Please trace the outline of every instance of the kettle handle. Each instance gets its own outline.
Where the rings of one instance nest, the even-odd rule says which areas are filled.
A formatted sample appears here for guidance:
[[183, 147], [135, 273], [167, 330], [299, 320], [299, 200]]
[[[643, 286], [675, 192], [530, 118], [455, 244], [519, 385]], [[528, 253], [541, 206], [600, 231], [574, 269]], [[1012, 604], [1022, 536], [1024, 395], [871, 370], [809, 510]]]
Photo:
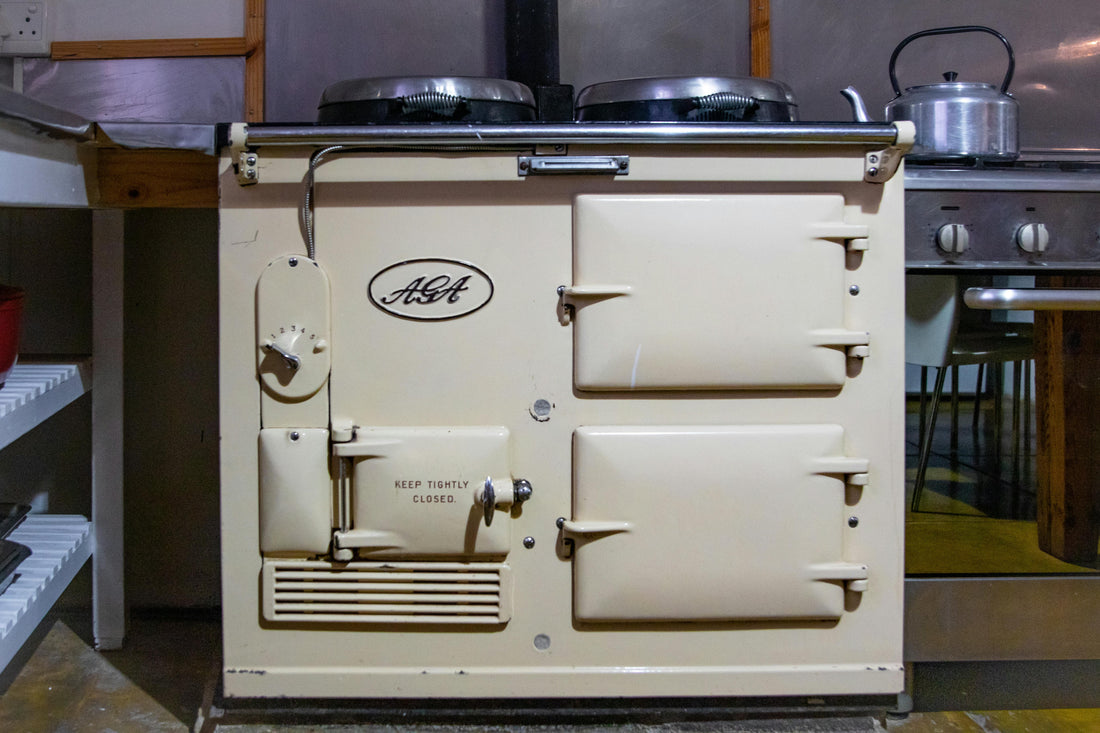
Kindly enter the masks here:
[[1014, 52], [1009, 42], [1004, 35], [989, 27], [976, 25], [966, 25], [929, 29], [915, 33], [902, 40], [894, 50], [889, 62], [889, 76], [895, 95], [900, 97], [901, 91], [897, 79], [895, 69], [896, 60], [902, 49], [911, 42], [919, 37], [970, 32], [983, 32], [995, 35], [1003, 44], [1007, 51], [1009, 61], [1006, 74], [1000, 88], [1000, 93], [1006, 94], [1014, 72], [1015, 66]]

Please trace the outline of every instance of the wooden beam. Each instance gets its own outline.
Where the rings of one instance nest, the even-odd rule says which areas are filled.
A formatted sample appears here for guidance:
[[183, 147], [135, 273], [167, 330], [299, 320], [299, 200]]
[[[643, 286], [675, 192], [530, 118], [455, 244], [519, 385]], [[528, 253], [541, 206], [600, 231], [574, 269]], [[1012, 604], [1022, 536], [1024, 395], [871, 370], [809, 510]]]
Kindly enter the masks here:
[[244, 85], [245, 105], [245, 122], [262, 122], [264, 118], [265, 60], [265, 0], [246, 0], [245, 38], [248, 51], [245, 61], [245, 81]]
[[756, 77], [770, 78], [772, 73], [771, 62], [770, 5], [770, 0], [750, 0], [750, 40], [751, 74]]
[[98, 199], [94, 206], [105, 208], [216, 208], [218, 204], [218, 158], [195, 151], [179, 150], [129, 150], [113, 148], [102, 148], [97, 151], [97, 167]]
[[[1100, 537], [1100, 422], [1096, 418], [1100, 406], [1100, 313], [1083, 311], [1036, 312], [1036, 393], [1038, 482], [1037, 517], [1040, 548], [1049, 554], [1071, 563], [1096, 563]], [[1100, 289], [1100, 277], [1092, 276], [1042, 277], [1037, 284], [1046, 287]]]
[[51, 59], [58, 60], [123, 59], [228, 56], [245, 56], [249, 51], [247, 41], [243, 38], [141, 39], [129, 40], [85, 41], [55, 42], [51, 44]]

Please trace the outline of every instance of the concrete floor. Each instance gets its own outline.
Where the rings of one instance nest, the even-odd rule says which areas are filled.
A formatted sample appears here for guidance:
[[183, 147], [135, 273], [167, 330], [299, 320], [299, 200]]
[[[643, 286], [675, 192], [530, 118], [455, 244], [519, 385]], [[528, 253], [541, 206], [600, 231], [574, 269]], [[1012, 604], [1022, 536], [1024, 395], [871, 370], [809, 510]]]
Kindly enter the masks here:
[[393, 721], [394, 713], [382, 713], [384, 722], [350, 712], [311, 715], [308, 711], [275, 715], [255, 710], [220, 709], [215, 693], [220, 629], [217, 618], [134, 614], [126, 649], [102, 654], [90, 648], [86, 619], [78, 616], [46, 621], [53, 624], [39, 640], [0, 700], [0, 731], [7, 733], [135, 733], [194, 730], [204, 733], [321, 733], [417, 731], [432, 733], [561, 732], [570, 731], [645, 733], [713, 731], [717, 733], [784, 731], [833, 733], [894, 732], [898, 733], [1100, 731], [1100, 710], [1041, 710], [955, 711], [914, 713], [898, 721], [880, 713], [729, 719], [688, 711], [678, 720], [675, 711], [597, 721], [574, 718], [572, 723], [548, 723], [544, 714], [538, 723], [502, 722], [495, 713], [491, 720], [461, 724], [432, 722], [428, 717], [409, 724]]

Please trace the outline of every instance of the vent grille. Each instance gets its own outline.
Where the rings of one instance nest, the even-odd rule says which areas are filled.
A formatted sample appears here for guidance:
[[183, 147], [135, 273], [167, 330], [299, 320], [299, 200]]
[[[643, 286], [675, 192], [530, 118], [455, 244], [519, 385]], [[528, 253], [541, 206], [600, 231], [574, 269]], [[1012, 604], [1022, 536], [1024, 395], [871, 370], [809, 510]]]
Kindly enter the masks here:
[[510, 619], [510, 570], [505, 563], [368, 562], [334, 563], [319, 561], [265, 560], [263, 568], [263, 594], [264, 616], [268, 621], [301, 622], [504, 624]]

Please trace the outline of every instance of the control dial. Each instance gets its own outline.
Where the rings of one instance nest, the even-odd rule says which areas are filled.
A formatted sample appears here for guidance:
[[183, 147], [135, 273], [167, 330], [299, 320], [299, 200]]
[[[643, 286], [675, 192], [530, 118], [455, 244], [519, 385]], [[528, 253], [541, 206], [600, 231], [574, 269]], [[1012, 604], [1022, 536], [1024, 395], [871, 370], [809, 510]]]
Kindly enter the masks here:
[[935, 237], [938, 247], [944, 252], [948, 254], [961, 254], [967, 250], [969, 242], [969, 232], [965, 225], [956, 223], [951, 223], [941, 226], [937, 231]]
[[327, 276], [314, 261], [304, 257], [284, 256], [270, 262], [260, 277], [257, 287], [257, 369], [262, 383], [268, 393], [292, 401], [304, 400], [316, 393], [326, 383], [330, 367], [330, 292]]
[[1029, 223], [1021, 226], [1017, 229], [1015, 236], [1015, 241], [1019, 248], [1029, 253], [1042, 254], [1046, 249], [1049, 243], [1049, 233], [1044, 223]]

